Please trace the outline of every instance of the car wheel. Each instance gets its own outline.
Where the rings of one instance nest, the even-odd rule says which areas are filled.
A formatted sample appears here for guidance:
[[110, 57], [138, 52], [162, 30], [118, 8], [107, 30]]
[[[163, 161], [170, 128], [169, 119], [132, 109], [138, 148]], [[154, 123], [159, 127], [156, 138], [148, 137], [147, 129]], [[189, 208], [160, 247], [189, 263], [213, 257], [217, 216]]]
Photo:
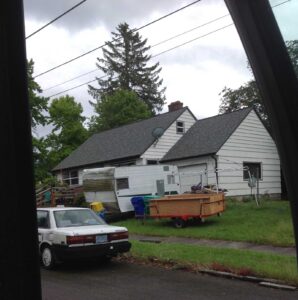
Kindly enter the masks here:
[[180, 218], [176, 218], [174, 221], [174, 226], [177, 228], [181, 228], [185, 227], [186, 224], [184, 220]]
[[41, 251], [41, 262], [43, 267], [48, 270], [53, 269], [56, 263], [55, 255], [53, 251], [50, 246], [46, 245], [48, 246], [44, 246]]

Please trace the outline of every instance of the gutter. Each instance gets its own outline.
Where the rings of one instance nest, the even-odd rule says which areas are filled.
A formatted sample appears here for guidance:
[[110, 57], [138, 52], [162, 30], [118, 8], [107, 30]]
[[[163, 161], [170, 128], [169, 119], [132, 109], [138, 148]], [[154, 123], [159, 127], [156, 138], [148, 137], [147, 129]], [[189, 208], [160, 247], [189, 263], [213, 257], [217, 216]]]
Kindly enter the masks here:
[[210, 156], [214, 159], [215, 163], [215, 167], [216, 181], [216, 186], [218, 187], [219, 180], [218, 175], [218, 171], [217, 173], [218, 167], [218, 155], [215, 154]]

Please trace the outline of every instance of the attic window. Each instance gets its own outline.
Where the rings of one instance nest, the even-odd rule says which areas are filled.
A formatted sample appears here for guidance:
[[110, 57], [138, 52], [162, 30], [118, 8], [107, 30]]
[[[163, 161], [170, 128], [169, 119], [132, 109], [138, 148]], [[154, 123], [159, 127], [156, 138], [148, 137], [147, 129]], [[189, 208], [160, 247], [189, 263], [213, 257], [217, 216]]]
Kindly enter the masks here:
[[176, 124], [176, 133], [179, 134], [183, 134], [184, 132], [184, 122], [182, 121], [177, 121]]

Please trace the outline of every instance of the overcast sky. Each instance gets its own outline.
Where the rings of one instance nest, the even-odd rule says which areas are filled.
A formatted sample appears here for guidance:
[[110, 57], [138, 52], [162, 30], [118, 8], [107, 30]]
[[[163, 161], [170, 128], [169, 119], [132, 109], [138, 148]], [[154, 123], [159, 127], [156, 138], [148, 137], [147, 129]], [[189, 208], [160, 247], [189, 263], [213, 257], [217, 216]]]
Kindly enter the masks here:
[[[249, 80], [253, 76], [247, 68], [247, 58], [234, 25], [225, 28], [216, 32], [206, 35], [211, 32], [233, 23], [229, 15], [208, 25], [195, 29], [188, 33], [151, 48], [149, 53], [157, 56], [152, 58], [152, 62], [159, 62], [162, 68], [160, 76], [165, 82], [167, 103], [164, 107], [163, 112], [168, 110], [167, 104], [179, 100], [189, 107], [197, 118], [203, 118], [218, 114], [220, 102], [220, 93], [225, 86], [235, 88]], [[164, 0], [88, 0], [80, 6], [45, 29], [26, 40], [27, 48], [27, 59], [34, 59], [36, 75], [94, 48], [103, 44], [111, 38], [111, 33], [120, 22], [127, 22], [131, 28], [137, 28], [194, 1]], [[139, 31], [141, 36], [148, 39], [147, 44], [152, 46], [167, 39], [215, 19], [229, 14], [223, 0], [203, 0], [187, 8]], [[44, 96], [50, 96], [94, 79], [102, 74], [98, 71], [51, 89], [49, 88], [87, 72], [95, 70], [96, 58], [103, 56], [100, 49], [93, 53], [35, 79], [44, 91]], [[26, 36], [30, 34], [79, 2], [81, 0], [24, 0]], [[297, 39], [297, 19], [298, 0], [291, 0], [273, 9], [276, 15], [288, 22], [284, 29], [285, 39]], [[83, 105], [85, 116], [90, 117], [93, 112], [88, 100], [93, 100], [87, 92], [87, 85], [67, 92]], [[159, 55], [160, 53], [196, 38], [198, 39], [183, 46]], [[285, 0], [271, 0], [273, 6]]]

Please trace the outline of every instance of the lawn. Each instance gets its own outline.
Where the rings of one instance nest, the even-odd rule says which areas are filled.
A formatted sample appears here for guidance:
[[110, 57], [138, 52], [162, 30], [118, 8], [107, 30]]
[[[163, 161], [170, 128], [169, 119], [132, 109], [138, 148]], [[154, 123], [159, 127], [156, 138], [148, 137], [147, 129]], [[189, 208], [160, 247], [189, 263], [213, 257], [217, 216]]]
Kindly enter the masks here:
[[159, 220], [155, 219], [146, 219], [143, 225], [139, 220], [131, 219], [123, 220], [118, 222], [114, 222], [115, 225], [119, 225], [126, 226], [131, 233], [147, 235], [164, 236], [189, 237], [196, 238], [215, 239], [237, 241], [244, 241], [259, 244], [267, 244], [279, 246], [294, 246], [294, 236], [292, 222], [290, 214], [289, 202], [285, 201], [262, 201], [258, 208], [254, 201], [246, 202], [241, 202], [230, 200], [226, 200], [226, 210], [221, 217], [211, 217], [206, 219], [205, 223], [197, 224], [189, 224], [186, 228], [178, 229], [174, 228], [170, 220], [164, 219]]
[[190, 245], [172, 244], [156, 244], [133, 241], [133, 246], [131, 250], [131, 255], [136, 258], [145, 261], [153, 261], [157, 260], [166, 263], [171, 263], [172, 267], [184, 265], [186, 268], [190, 266], [192, 270], [205, 269], [205, 268], [226, 271], [246, 276], [254, 276], [278, 279], [291, 284], [298, 285], [298, 278], [296, 258], [292, 256], [285, 256], [251, 251], [247, 250], [223, 249]]

